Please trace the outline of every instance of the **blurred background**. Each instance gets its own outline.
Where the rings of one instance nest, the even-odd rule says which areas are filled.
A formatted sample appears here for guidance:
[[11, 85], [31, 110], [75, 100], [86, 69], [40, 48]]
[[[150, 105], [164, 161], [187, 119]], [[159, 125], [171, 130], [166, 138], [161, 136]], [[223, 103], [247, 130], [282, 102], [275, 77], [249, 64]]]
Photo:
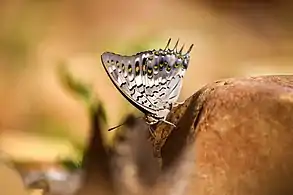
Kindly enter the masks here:
[[[69, 1], [61, 0], [2, 0], [0, 4], [0, 138], [0, 149], [17, 161], [26, 161], [55, 162], [56, 158], [75, 155], [75, 149], [86, 142], [89, 130], [89, 120], [85, 106], [61, 85], [57, 69], [60, 62], [64, 63], [74, 77], [85, 83], [92, 85], [95, 94], [103, 103], [107, 113], [108, 123], [105, 129], [119, 124], [124, 114], [136, 111], [114, 87], [105, 73], [100, 60], [101, 52], [108, 51], [124, 54], [132, 54], [143, 50], [164, 48], [169, 37], [175, 42], [178, 37], [182, 45], [196, 44], [191, 54], [190, 67], [185, 77], [180, 100], [184, 100], [205, 84], [222, 78], [269, 74], [290, 74], [293, 70], [293, 2], [289, 0], [189, 0], [113, 0], [103, 1], [86, 0], [82, 1], [74, 0]], [[112, 133], [106, 133], [110, 138]]]

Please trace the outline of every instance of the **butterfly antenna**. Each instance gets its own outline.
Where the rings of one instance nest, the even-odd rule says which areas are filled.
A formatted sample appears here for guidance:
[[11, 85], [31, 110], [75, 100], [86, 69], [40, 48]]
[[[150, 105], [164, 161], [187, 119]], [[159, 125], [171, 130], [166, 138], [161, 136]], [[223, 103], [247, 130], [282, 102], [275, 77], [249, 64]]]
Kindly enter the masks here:
[[182, 52], [184, 48], [185, 44], [183, 44], [179, 52], [179, 53], [183, 53]]
[[195, 44], [192, 44], [185, 55], [190, 53], [194, 45]]
[[169, 39], [166, 46], [164, 50], [167, 50], [170, 44], [171, 40], [171, 38], [169, 38]]
[[[124, 122], [123, 123], [113, 127], [107, 130], [110, 131], [111, 131], [126, 124], [128, 122], [126, 121]], [[137, 119], [142, 118], [144, 117], [139, 116], [141, 117], [134, 118]]]
[[107, 130], [110, 131], [111, 131], [121, 126], [125, 125], [125, 122], [121, 124], [113, 127]]
[[177, 41], [178, 42], [176, 42], [174, 47], [173, 50], [174, 52], [175, 48], [177, 53], [177, 48], [179, 41], [179, 37]]

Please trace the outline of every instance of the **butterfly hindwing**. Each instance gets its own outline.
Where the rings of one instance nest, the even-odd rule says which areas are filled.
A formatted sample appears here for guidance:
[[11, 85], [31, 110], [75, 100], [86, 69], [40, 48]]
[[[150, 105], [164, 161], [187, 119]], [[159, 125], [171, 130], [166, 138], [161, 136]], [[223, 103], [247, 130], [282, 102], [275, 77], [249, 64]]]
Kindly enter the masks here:
[[172, 104], [177, 101], [182, 85], [182, 79], [184, 75], [186, 69], [182, 66], [180, 65], [180, 61], [178, 57], [175, 53], [167, 52], [161, 50], [156, 54], [155, 54], [153, 66], [152, 67], [154, 71], [154, 76], [153, 76], [156, 84], [153, 88], [153, 92], [156, 92], [154, 98], [162, 104], [166, 106]]

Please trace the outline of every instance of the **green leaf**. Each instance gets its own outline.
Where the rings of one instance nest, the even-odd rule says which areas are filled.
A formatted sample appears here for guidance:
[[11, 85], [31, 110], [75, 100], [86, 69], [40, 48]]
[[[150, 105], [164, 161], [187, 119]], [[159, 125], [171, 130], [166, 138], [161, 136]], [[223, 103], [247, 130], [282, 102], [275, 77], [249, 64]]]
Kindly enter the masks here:
[[61, 81], [65, 87], [75, 95], [76, 95], [83, 100], [86, 104], [90, 105], [92, 96], [92, 93], [91, 86], [85, 84], [79, 81], [72, 76], [65, 67], [64, 63], [61, 63], [59, 66], [59, 73]]
[[74, 160], [76, 161], [69, 159], [62, 159], [64, 160], [60, 160], [59, 163], [61, 166], [70, 171], [73, 171], [81, 168], [82, 166], [82, 161], [80, 160]]
[[76, 95], [84, 101], [91, 114], [95, 112], [98, 112], [98, 116], [106, 123], [107, 122], [107, 118], [105, 109], [102, 102], [96, 97], [94, 99], [92, 89], [90, 86], [78, 81], [70, 74], [69, 73], [65, 66], [65, 62], [61, 62], [58, 68], [59, 68], [59, 76], [60, 74], [61, 81], [65, 87], [75, 95]]

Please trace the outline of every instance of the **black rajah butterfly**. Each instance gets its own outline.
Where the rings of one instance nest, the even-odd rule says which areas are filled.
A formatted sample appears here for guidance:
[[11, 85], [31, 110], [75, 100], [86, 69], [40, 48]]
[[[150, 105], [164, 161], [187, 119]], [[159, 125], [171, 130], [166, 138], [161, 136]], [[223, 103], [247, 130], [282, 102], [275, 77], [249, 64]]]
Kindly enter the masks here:
[[190, 59], [190, 53], [193, 47], [193, 43], [189, 48], [187, 52], [183, 55], [184, 44], [179, 51], [177, 50], [179, 39], [177, 41], [173, 49], [168, 48], [172, 39], [169, 39], [165, 49], [143, 51], [134, 55], [129, 56], [125, 56], [109, 52], [104, 52], [101, 56], [102, 64], [111, 80], [123, 96], [133, 105], [145, 114], [146, 121], [149, 125], [162, 121], [174, 126], [175, 125], [165, 120], [172, 107], [176, 105], [183, 83], [183, 78], [188, 67]]

